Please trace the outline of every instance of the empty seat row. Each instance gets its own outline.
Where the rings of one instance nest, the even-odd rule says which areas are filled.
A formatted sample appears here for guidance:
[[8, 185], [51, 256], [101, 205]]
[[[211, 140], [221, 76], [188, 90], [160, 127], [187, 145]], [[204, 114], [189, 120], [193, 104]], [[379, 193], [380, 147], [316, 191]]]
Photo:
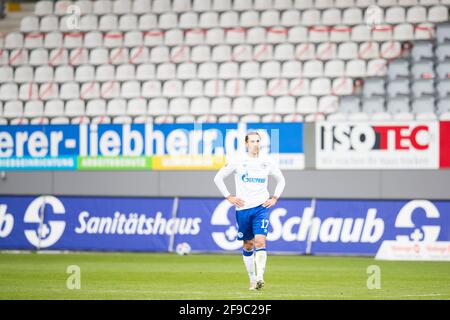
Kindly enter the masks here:
[[410, 97], [406, 96], [385, 99], [384, 97], [373, 97], [360, 99], [359, 97], [353, 96], [349, 96], [347, 97], [341, 97], [339, 104], [339, 112], [344, 113], [355, 113], [362, 112], [370, 114], [384, 112], [388, 112], [393, 114], [398, 113], [410, 112], [419, 113], [436, 113], [440, 114], [450, 112], [450, 97], [442, 98], [436, 102], [436, 97], [420, 97], [411, 99]]
[[[225, 80], [232, 79], [241, 80], [261, 77], [266, 79], [279, 78], [293, 79], [298, 78], [317, 78], [321, 77], [336, 78], [342, 77], [359, 78], [370, 76], [378, 76], [385, 73], [381, 68], [385, 68], [387, 62], [382, 59], [373, 59], [367, 63], [363, 60], [351, 60], [346, 63], [341, 60], [330, 60], [326, 62], [311, 60], [303, 63], [298, 61], [287, 61], [282, 64], [278, 61], [256, 62], [245, 62], [241, 63], [233, 62], [196, 64], [192, 63], [183, 63], [176, 65], [169, 63], [164, 63], [157, 66], [153, 64], [141, 64], [137, 66], [125, 63], [115, 66], [110, 64], [94, 65], [85, 64], [77, 66], [65, 65], [54, 66], [42, 65], [35, 68], [29, 65], [16, 67], [4, 66], [0, 68], [2, 75], [0, 83], [13, 82], [19, 83], [32, 82], [55, 82], [59, 83], [75, 81], [79, 82], [116, 80], [120, 81], [133, 80], [171, 80], [175, 79], [184, 80], [196, 79], [200, 80], [221, 79]], [[438, 73], [440, 78], [447, 78], [449, 73], [449, 62], [438, 64]], [[430, 74], [425, 70], [420, 68], [422, 64], [417, 63], [417, 78], [434, 78], [434, 73]], [[403, 74], [398, 71], [396, 77]]]
[[225, 96], [235, 97], [244, 96], [256, 97], [261, 96], [297, 96], [312, 95], [317, 96], [332, 95], [348, 95], [354, 93], [354, 82], [349, 78], [337, 78], [332, 81], [327, 78], [318, 78], [310, 80], [303, 78], [289, 80], [281, 78], [268, 81], [261, 79], [253, 79], [246, 82], [239, 80], [231, 80], [226, 82], [222, 80], [207, 81], [204, 85], [201, 81], [191, 80], [184, 84], [178, 80], [167, 81], [162, 85], [160, 81], [149, 80], [142, 83], [138, 81], [126, 81], [122, 83], [112, 80], [102, 83], [94, 81], [81, 84], [74, 82], [67, 82], [60, 85], [54, 82], [48, 82], [40, 84], [34, 83], [24, 83], [20, 85], [13, 83], [6, 83], [0, 86], [0, 99], [6, 101], [19, 99], [24, 101], [38, 99], [44, 100], [59, 99], [94, 99], [101, 98], [108, 99], [121, 97], [125, 98], [148, 97], [148, 98], [165, 96], [172, 97], [189, 97], [208, 96], [212, 97]]
[[387, 84], [384, 78], [369, 78], [364, 81], [362, 92], [364, 96], [369, 97], [377, 95], [382, 96], [389, 95], [391, 98], [399, 95], [405, 95], [419, 97], [428, 95], [432, 96], [437, 95], [441, 97], [446, 97], [450, 95], [450, 79], [441, 80], [425, 79], [415, 80], [411, 81], [407, 79], [398, 79], [390, 81]]
[[[364, 14], [361, 8], [349, 8], [342, 12], [337, 8], [331, 8], [322, 12], [316, 9], [307, 10], [302, 12], [294, 9], [281, 12], [276, 10], [268, 10], [261, 12], [252, 10], [241, 13], [234, 11], [229, 11], [221, 13], [215, 12], [205, 12], [200, 14], [195, 12], [154, 14], [148, 14], [141, 16], [130, 14], [120, 16], [112, 14], [107, 14], [99, 16], [93, 15], [81, 15], [79, 22], [80, 30], [84, 31], [95, 30], [105, 31], [118, 30], [129, 31], [138, 29], [143, 30], [158, 28], [165, 30], [176, 28], [186, 29], [199, 28], [209, 29], [218, 27], [227, 28], [263, 26], [261, 27], [286, 26], [296, 26], [301, 25], [310, 26], [323, 25], [328, 26], [341, 25], [355, 25], [362, 24], [376, 16], [376, 23], [398, 24], [407, 22], [414, 23], [432, 22], [436, 23], [448, 21], [448, 6], [434, 6], [428, 9], [420, 6], [413, 6], [406, 11], [403, 7], [389, 7], [384, 15], [382, 9], [374, 13], [372, 8], [368, 8]], [[22, 19], [20, 28], [22, 32], [43, 31], [50, 31], [59, 28], [63, 31], [73, 29], [72, 18], [65, 16], [60, 19], [56, 16], [47, 16], [40, 19], [38, 16], [29, 16]]]
[[[395, 41], [388, 41], [380, 43], [370, 41], [359, 44], [355, 42], [345, 42], [338, 45], [330, 42], [314, 44], [308, 42], [296, 45], [288, 43], [275, 45], [267, 44], [245, 45], [218, 45], [214, 46], [202, 45], [191, 47], [182, 45], [170, 47], [166, 46], [157, 46], [150, 48], [139, 46], [128, 48], [120, 47], [108, 48], [98, 45], [86, 47], [79, 47], [68, 49], [59, 47], [52, 49], [41, 48], [37, 49], [6, 49], [0, 50], [0, 65], [16, 65], [27, 64], [36, 65], [49, 64], [53, 65], [66, 64], [78, 65], [87, 63], [98, 64], [101, 60], [114, 64], [130, 62], [134, 64], [147, 62], [156, 63], [171, 62], [175, 63], [188, 62], [194, 62], [198, 63], [212, 61], [218, 62], [233, 61], [260, 61], [277, 60], [281, 61], [292, 60], [327, 60], [338, 59], [342, 60], [383, 58], [390, 59], [401, 56], [408, 51], [405, 45]], [[444, 60], [450, 57], [450, 45], [444, 44], [437, 48], [440, 60]], [[425, 57], [426, 53], [420, 53], [420, 57]]]
[[52, 14], [62, 15], [67, 14], [67, 9], [72, 5], [76, 5], [82, 14], [93, 13], [101, 15], [111, 13], [122, 14], [131, 13], [142, 14], [148, 12], [162, 13], [167, 12], [174, 12], [181, 13], [187, 11], [201, 12], [210, 11], [221, 12], [231, 10], [241, 11], [256, 10], [260, 11], [274, 9], [281, 10], [285, 10], [293, 8], [302, 10], [311, 9], [348, 8], [355, 7], [364, 8], [375, 4], [382, 8], [397, 6], [406, 6], [408, 7], [417, 5], [426, 6], [435, 6], [441, 4], [446, 5], [450, 4], [449, 0], [380, 0], [375, 2], [374, 0], [279, 0], [242, 0], [238, 1], [226, 0], [155, 0], [151, 1], [147, 0], [118, 0], [112, 1], [108, 0], [90, 1], [81, 0], [73, 2], [64, 0], [57, 1], [55, 3], [48, 1], [38, 1], [35, 8], [35, 14], [40, 16]]
[[450, 58], [450, 42], [446, 42], [439, 44], [435, 47], [433, 41], [418, 41], [414, 43], [411, 52], [411, 56], [413, 60], [432, 59], [436, 58], [437, 60], [442, 61], [446, 60], [446, 59]]
[[425, 23], [415, 26], [411, 24], [400, 24], [393, 27], [385, 25], [381, 25], [370, 28], [366, 25], [358, 25], [353, 27], [343, 26], [338, 26], [330, 28], [325, 26], [317, 26], [309, 28], [298, 26], [289, 28], [284, 26], [268, 28], [258, 27], [248, 28], [233, 28], [193, 29], [186, 31], [179, 29], [171, 29], [166, 31], [158, 29], [150, 29], [146, 31], [112, 31], [104, 33], [94, 30], [90, 32], [34, 32], [25, 35], [19, 32], [8, 33], [5, 37], [0, 37], [0, 46], [6, 49], [23, 48], [38, 48], [42, 47], [53, 48], [58, 47], [75, 48], [84, 46], [91, 47], [98, 45], [103, 45], [107, 47], [155, 46], [162, 45], [172, 46], [181, 45], [195, 45], [206, 44], [210, 45], [225, 44], [235, 45], [240, 44], [272, 44], [287, 43], [296, 44], [306, 42], [316, 43], [329, 41], [339, 43], [349, 41], [363, 42], [368, 41], [375, 41], [379, 42], [395, 40], [400, 41], [433, 39], [435, 34], [434, 25]]
[[[117, 116], [113, 117], [105, 116], [96, 116], [92, 117], [82, 116], [71, 118], [62, 116], [52, 118], [42, 117], [38, 117], [30, 119], [22, 117], [14, 118], [9, 121], [9, 125], [16, 125], [33, 124], [38, 125], [53, 124], [57, 125], [64, 124], [107, 124], [111, 123], [116, 124], [137, 124], [150, 123], [157, 124], [180, 123], [236, 123], [238, 122], [245, 123], [296, 122], [311, 122], [327, 120], [332, 121], [409, 121], [413, 120], [422, 121], [433, 120], [450, 121], [450, 112], [440, 114], [439, 118], [433, 113], [422, 113], [416, 114], [408, 112], [398, 113], [393, 114], [385, 112], [369, 114], [361, 112], [352, 114], [340, 113], [332, 113], [325, 117], [322, 113], [318, 113], [303, 115], [297, 113], [284, 115], [274, 114], [261, 115], [250, 114], [242, 116], [231, 114], [218, 116], [209, 114], [198, 116], [188, 115], [174, 116], [170, 115], [148, 116], [139, 116], [135, 117], [125, 116]], [[4, 125], [8, 124], [8, 120], [4, 118], [0, 118], [0, 125]]]
[[449, 78], [450, 74], [450, 60], [442, 62], [436, 63], [432, 60], [426, 60], [416, 61], [411, 63], [405, 59], [397, 59], [390, 62], [388, 68], [387, 74], [390, 79], [394, 79], [402, 77], [410, 77], [414, 79], [426, 79], [435, 78], [444, 79]]
[[[147, 0], [118, 0], [112, 1], [108, 0], [88, 1], [77, 1], [73, 2], [64, 0], [60, 0], [53, 4], [53, 1], [38, 1], [35, 8], [35, 14], [40, 16], [52, 14], [62, 15], [66, 14], [68, 7], [73, 4], [80, 8], [80, 12], [84, 14], [90, 13], [101, 14], [115, 13], [118, 14], [124, 14], [132, 12], [138, 14], [149, 12], [161, 13], [166, 12], [178, 12], [193, 11], [197, 12], [210, 11], [224, 11], [228, 10], [245, 11], [253, 9], [257, 10], [278, 9], [287, 9], [291, 8], [302, 9], [306, 9], [314, 7], [313, 1], [309, 0], [242, 0], [238, 1], [226, 0], [155, 0], [151, 1]], [[353, 6], [346, 0], [340, 0], [336, 2], [348, 2], [345, 6], [337, 4], [340, 7], [348, 7]], [[320, 1], [315, 4], [319, 7], [324, 8]], [[362, 4], [359, 6], [366, 6]]]
[[21, 125], [30, 124], [39, 125], [52, 124], [56, 125], [67, 124], [112, 124], [139, 124], [150, 123], [157, 124], [180, 123], [224, 123], [251, 122], [255, 123], [282, 122], [311, 122], [326, 119], [322, 113], [310, 114], [304, 116], [295, 112], [294, 114], [288, 114], [283, 116], [279, 114], [270, 114], [264, 115], [250, 114], [241, 116], [234, 114], [216, 115], [210, 114], [197, 116], [191, 115], [185, 115], [175, 116], [166, 114], [157, 116], [139, 116], [135, 117], [127, 116], [95, 116], [91, 117], [85, 116], [79, 116], [71, 118], [63, 116], [50, 118], [46, 117], [36, 117], [31, 119], [23, 117], [13, 118], [9, 120], [5, 118], [0, 118], [0, 125]]
[[51, 117], [66, 116], [70, 117], [107, 115], [112, 116], [125, 115], [129, 116], [158, 115], [164, 114], [179, 115], [187, 114], [200, 115], [212, 114], [216, 115], [233, 113], [239, 115], [252, 114], [287, 114], [292, 113], [307, 114], [319, 112], [326, 113], [336, 112], [338, 105], [338, 98], [334, 96], [326, 96], [321, 98], [306, 96], [301, 98], [287, 97], [274, 98], [270, 97], [261, 97], [254, 99], [247, 97], [232, 99], [226, 97], [210, 99], [201, 97], [190, 100], [185, 98], [176, 98], [172, 99], [156, 98], [148, 100], [141, 98], [132, 99], [128, 101], [124, 99], [114, 99], [107, 101], [100, 99], [86, 101], [78, 99], [69, 100], [65, 102], [61, 100], [54, 100], [46, 102], [40, 101], [28, 101], [24, 103], [20, 101], [7, 101], [2, 108], [0, 105], [1, 116], [6, 118], [25, 117], [31, 118], [41, 116]]
[[371, 121], [375, 122], [384, 121], [382, 122], [391, 121], [403, 121], [401, 122], [410, 121], [434, 121], [438, 120], [443, 121], [450, 121], [450, 112], [443, 113], [438, 116], [432, 112], [417, 113], [417, 114], [410, 112], [393, 113], [385, 112], [378, 112], [370, 114], [363, 112], [351, 113], [347, 114], [338, 112], [339, 113], [330, 114], [325, 118], [329, 121], [337, 122], [341, 121], [362, 122], [366, 123]]

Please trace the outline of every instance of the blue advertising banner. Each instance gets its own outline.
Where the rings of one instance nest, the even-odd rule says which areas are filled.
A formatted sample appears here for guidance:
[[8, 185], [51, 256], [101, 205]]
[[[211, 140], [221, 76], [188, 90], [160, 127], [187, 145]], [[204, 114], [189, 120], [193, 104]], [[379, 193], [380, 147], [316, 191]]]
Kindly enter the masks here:
[[[383, 243], [395, 242], [394, 250], [417, 250], [417, 243], [427, 243], [426, 249], [440, 251], [439, 255], [435, 255], [436, 260], [450, 255], [450, 201], [406, 200], [304, 200], [288, 199], [279, 201], [270, 211], [270, 222], [267, 240], [267, 247], [270, 252], [302, 254], [307, 253], [321, 255], [328, 254], [351, 255], [376, 255]], [[175, 243], [188, 242], [194, 251], [223, 252], [238, 252], [243, 245], [236, 240], [237, 232], [235, 209], [227, 200], [217, 199], [180, 199], [177, 216], [184, 219], [192, 217], [201, 219], [199, 232], [194, 235], [175, 234]]]
[[[236, 240], [238, 231], [236, 221], [236, 210], [227, 200], [219, 199], [180, 199], [177, 217], [182, 218], [193, 217], [202, 219], [199, 234], [195, 235], [190, 235], [176, 234], [175, 239], [175, 244], [183, 242], [189, 243], [193, 251], [230, 251], [241, 250], [242, 246], [242, 241]], [[304, 210], [308, 210], [311, 201], [307, 200], [280, 200], [277, 205], [271, 209], [268, 241], [270, 250], [280, 252], [289, 252], [304, 253], [306, 248], [306, 242], [295, 241], [295, 237], [292, 233], [292, 229], [298, 220]]]
[[450, 201], [442, 201], [414, 200], [409, 201], [401, 200], [317, 200], [315, 213], [312, 223], [311, 233], [312, 251], [315, 254], [376, 254], [381, 245], [385, 241], [416, 242], [424, 241], [429, 242], [450, 241]]
[[[0, 197], [0, 249], [94, 250], [99, 251], [153, 251], [166, 252], [184, 242], [188, 243], [194, 252], [240, 252], [243, 243], [237, 240], [236, 210], [228, 201], [223, 199], [175, 198], [136, 198], [28, 196], [24, 197]], [[270, 211], [270, 222], [266, 248], [271, 252], [300, 254], [379, 255], [388, 258], [398, 257], [411, 259], [421, 255], [433, 260], [450, 260], [450, 201], [406, 200], [331, 200], [285, 199], [278, 202]]]
[[39, 197], [7, 197], [1, 198], [0, 207], [0, 249], [33, 249], [70, 250], [126, 251], [167, 251], [170, 235], [173, 230], [175, 221], [172, 217], [172, 211], [173, 199], [115, 198], [64, 197], [43, 196]]
[[[304, 169], [303, 140], [303, 123], [235, 123], [201, 124], [193, 123], [191, 124], [120, 124], [97, 125], [32, 125], [0, 126], [0, 170], [11, 170], [24, 169], [45, 170], [129, 169], [153, 170], [218, 168], [224, 163], [218, 158], [246, 151], [244, 137], [248, 131], [258, 131], [261, 136], [261, 152], [278, 156], [281, 169]], [[212, 159], [217, 163], [211, 163]]]

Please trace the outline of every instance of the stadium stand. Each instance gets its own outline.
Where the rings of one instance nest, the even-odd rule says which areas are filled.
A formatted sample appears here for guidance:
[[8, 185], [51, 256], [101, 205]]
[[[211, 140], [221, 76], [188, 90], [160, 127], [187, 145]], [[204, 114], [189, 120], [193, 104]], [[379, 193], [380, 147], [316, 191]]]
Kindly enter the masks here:
[[[450, 110], [450, 32], [448, 0], [395, 0], [385, 1], [351, 0], [162, 0], [61, 1], [37, 1], [33, 15], [23, 18], [19, 30], [2, 35], [0, 39], [0, 124], [127, 123], [158, 123], [280, 121], [315, 121], [319, 119], [341, 120], [448, 119]], [[73, 21], [71, 6], [77, 6], [81, 13], [77, 26]], [[374, 22], [371, 6], [376, 4], [380, 10]]]

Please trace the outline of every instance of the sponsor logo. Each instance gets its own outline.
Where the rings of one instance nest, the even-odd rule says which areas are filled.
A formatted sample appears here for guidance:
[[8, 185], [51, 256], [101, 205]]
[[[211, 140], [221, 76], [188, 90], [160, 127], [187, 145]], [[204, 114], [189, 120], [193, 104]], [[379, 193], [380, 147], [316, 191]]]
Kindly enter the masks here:
[[7, 205], [3, 204], [1, 205], [0, 206], [0, 238], [4, 238], [8, 237], [11, 232], [12, 232], [14, 224], [14, 218], [12, 214], [8, 213], [7, 212]]
[[420, 151], [429, 149], [429, 145], [432, 138], [429, 126], [425, 125], [410, 124], [404, 125], [379, 125], [359, 124], [355, 125], [345, 124], [327, 124], [323, 123], [320, 128], [320, 150], [331, 151], [359, 151], [380, 150], [384, 151], [389, 150], [413, 150]]
[[33, 246], [40, 248], [48, 248], [55, 244], [61, 237], [64, 232], [66, 224], [64, 221], [58, 221], [48, 220], [45, 224], [44, 219], [44, 214], [45, 206], [47, 205], [52, 206], [53, 214], [58, 215], [65, 215], [65, 208], [61, 201], [55, 197], [51, 196], [41, 196], [32, 201], [26, 210], [24, 217], [24, 223], [30, 223], [39, 224], [38, 230], [30, 229], [24, 231], [27, 239]]
[[[278, 207], [270, 212], [270, 224], [272, 229], [267, 236], [267, 241], [275, 241], [282, 240], [287, 242], [300, 241], [306, 241], [326, 243], [364, 243], [371, 244], [379, 242], [383, 237], [385, 229], [385, 221], [377, 215], [377, 208], [368, 208], [364, 217], [353, 218], [349, 217], [330, 217], [323, 219], [315, 216], [312, 208], [306, 206], [301, 216], [293, 216], [287, 219], [283, 219], [288, 213], [287, 209]], [[439, 213], [437, 209], [430, 201], [420, 200], [414, 200], [407, 203], [400, 209], [395, 222], [395, 227], [400, 229], [405, 228], [412, 228], [413, 232], [408, 235], [397, 235], [396, 238], [398, 242], [413, 241], [433, 242], [437, 240], [440, 230], [440, 226], [423, 226], [417, 229], [412, 220], [413, 213], [420, 209], [424, 210], [427, 218], [439, 218]], [[211, 235], [218, 246], [226, 250], [236, 250], [240, 244], [235, 241], [236, 230], [228, 218], [228, 213], [232, 206], [228, 201], [224, 200], [215, 208], [211, 221], [212, 225], [228, 226], [225, 232], [215, 232]]]
[[154, 217], [149, 217], [144, 214], [131, 213], [126, 214], [116, 211], [112, 217], [108, 216], [93, 216], [87, 211], [82, 211], [78, 216], [78, 221], [79, 225], [74, 229], [77, 234], [107, 234], [130, 235], [169, 235], [176, 234], [187, 235], [185, 234], [196, 235], [199, 233], [200, 229], [201, 218], [173, 218], [167, 219], [163, 217], [161, 212], [157, 212]]
[[234, 206], [228, 200], [223, 200], [215, 209], [211, 217], [211, 225], [218, 226], [222, 226], [227, 229], [222, 232], [212, 232], [211, 236], [216, 244], [218, 246], [222, 249], [227, 250], [237, 250], [242, 246], [241, 241], [237, 241], [236, 235], [238, 235], [238, 232], [235, 226], [231, 224], [231, 222], [228, 218], [228, 214], [230, 210]]
[[440, 216], [439, 212], [435, 205], [429, 201], [425, 200], [414, 200], [407, 203], [399, 212], [396, 219], [395, 224], [395, 228], [415, 228], [413, 232], [409, 235], [397, 235], [396, 240], [401, 242], [416, 241], [432, 242], [437, 241], [440, 231], [440, 226], [422, 226], [421, 228], [417, 228], [413, 221], [412, 217], [414, 212], [422, 211], [425, 212], [425, 216], [428, 218], [439, 218]]
[[248, 177], [248, 173], [247, 173], [243, 175], [242, 174], [241, 180], [246, 183], [264, 183], [266, 182], [266, 178], [260, 178]]
[[318, 217], [313, 217], [313, 212], [312, 208], [308, 207], [304, 209], [302, 217], [296, 216], [290, 218], [283, 222], [280, 219], [287, 214], [287, 210], [283, 208], [278, 208], [273, 210], [270, 215], [270, 224], [273, 230], [267, 234], [267, 241], [275, 241], [282, 239], [285, 241], [306, 241], [308, 237], [313, 242], [319, 241], [324, 242], [363, 243], [374, 243], [380, 240], [384, 231], [384, 221], [376, 216], [378, 210], [371, 208], [368, 210], [365, 218], [346, 218], [330, 217], [322, 220]]
[[450, 242], [442, 241], [438, 241], [441, 226], [423, 225], [419, 229], [413, 221], [413, 215], [417, 212], [424, 212], [426, 217], [432, 219], [436, 219], [440, 217], [440, 213], [434, 204], [426, 200], [414, 200], [407, 203], [398, 213], [395, 223], [395, 228], [415, 230], [410, 235], [397, 235], [395, 240], [385, 240], [381, 245], [376, 255], [376, 259], [389, 260], [450, 260]]

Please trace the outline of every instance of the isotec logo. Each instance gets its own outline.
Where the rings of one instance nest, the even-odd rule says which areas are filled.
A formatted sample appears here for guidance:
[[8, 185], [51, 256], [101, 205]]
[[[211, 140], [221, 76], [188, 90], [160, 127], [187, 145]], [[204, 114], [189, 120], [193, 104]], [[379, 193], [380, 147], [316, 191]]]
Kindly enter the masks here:
[[242, 175], [241, 179], [243, 182], [250, 183], [265, 183], [266, 179], [267, 178], [258, 178], [248, 177], [248, 176], [247, 172], [246, 174]]
[[327, 124], [325, 123], [320, 125], [320, 149], [327, 151], [346, 151], [351, 150], [358, 151], [381, 150], [428, 150], [431, 138], [430, 127], [426, 125], [375, 125], [359, 124], [355, 125], [343, 124]]

